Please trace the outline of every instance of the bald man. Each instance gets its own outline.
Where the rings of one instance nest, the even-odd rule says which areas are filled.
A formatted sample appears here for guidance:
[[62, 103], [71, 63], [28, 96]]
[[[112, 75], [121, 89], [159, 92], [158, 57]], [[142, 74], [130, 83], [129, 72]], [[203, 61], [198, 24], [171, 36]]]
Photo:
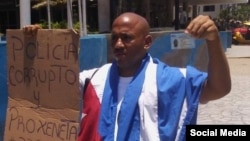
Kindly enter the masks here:
[[[190, 66], [185, 69], [182, 69], [168, 66], [157, 59], [152, 58], [148, 52], [152, 42], [152, 37], [149, 32], [150, 28], [147, 21], [142, 17], [134, 13], [123, 13], [113, 21], [111, 43], [115, 60], [113, 63], [105, 65], [99, 69], [91, 79], [91, 83], [84, 96], [94, 91], [97, 101], [100, 105], [100, 115], [96, 114], [98, 123], [97, 132], [100, 140], [135, 141], [135, 140], [152, 141], [164, 141], [185, 140], [185, 124], [196, 124], [196, 114], [199, 102], [206, 102], [220, 98], [228, 94], [231, 88], [231, 83], [228, 63], [224, 53], [216, 26], [212, 20], [207, 16], [198, 16], [189, 24], [185, 32], [196, 38], [202, 38], [206, 40], [208, 47], [209, 58], [208, 73], [201, 72]], [[84, 80], [92, 75], [94, 70], [83, 71], [80, 74], [81, 83], [84, 87]], [[82, 129], [87, 128], [82, 122]], [[80, 140], [84, 139], [80, 132]], [[87, 116], [82, 119], [84, 121]]]
[[95, 141], [101, 140], [106, 141], [135, 141], [139, 140], [144, 141], [180, 141], [185, 140], [186, 125], [191, 124], [196, 124], [198, 106], [199, 102], [205, 103], [211, 100], [219, 99], [229, 93], [231, 89], [231, 81], [228, 63], [226, 59], [217, 28], [213, 21], [207, 16], [200, 15], [190, 22], [185, 31], [185, 33], [189, 34], [195, 38], [200, 38], [205, 39], [207, 44], [209, 57], [208, 72], [202, 72], [190, 66], [183, 68], [171, 67], [157, 59], [151, 57], [148, 51], [152, 42], [152, 37], [149, 32], [150, 28], [148, 22], [142, 17], [134, 13], [127, 12], [122, 14], [115, 19], [112, 26], [112, 30], [111, 43], [114, 56], [114, 61], [101, 67], [80, 72], [80, 77], [81, 93], [83, 93], [83, 106], [78, 141], [88, 140]]

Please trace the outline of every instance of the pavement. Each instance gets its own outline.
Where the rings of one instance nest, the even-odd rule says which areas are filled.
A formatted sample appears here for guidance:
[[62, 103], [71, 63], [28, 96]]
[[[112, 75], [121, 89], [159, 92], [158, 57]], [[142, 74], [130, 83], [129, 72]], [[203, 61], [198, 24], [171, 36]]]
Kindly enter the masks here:
[[250, 124], [250, 45], [232, 45], [232, 47], [227, 49], [226, 54], [229, 63], [232, 82], [232, 88], [230, 93], [224, 97], [220, 99], [208, 102], [207, 104], [200, 104], [198, 114], [197, 124], [241, 124], [239, 125], [246, 124]]

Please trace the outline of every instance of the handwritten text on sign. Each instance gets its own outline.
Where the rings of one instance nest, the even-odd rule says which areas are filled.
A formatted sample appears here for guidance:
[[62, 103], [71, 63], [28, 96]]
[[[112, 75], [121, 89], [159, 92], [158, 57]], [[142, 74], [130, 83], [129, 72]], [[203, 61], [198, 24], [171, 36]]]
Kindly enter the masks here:
[[8, 64], [8, 90], [9, 96], [5, 132], [5, 140], [42, 140], [76, 140], [77, 134], [79, 111], [79, 79], [78, 75], [79, 71], [78, 66], [78, 54], [79, 36], [70, 30], [39, 30], [35, 36], [23, 34], [22, 30], [7, 30]]

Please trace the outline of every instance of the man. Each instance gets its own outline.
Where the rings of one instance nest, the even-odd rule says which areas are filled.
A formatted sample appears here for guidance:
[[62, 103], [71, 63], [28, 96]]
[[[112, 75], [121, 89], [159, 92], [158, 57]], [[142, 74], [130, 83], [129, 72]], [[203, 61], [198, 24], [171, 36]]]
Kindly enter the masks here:
[[187, 15], [186, 11], [182, 10], [180, 13], [180, 28], [184, 29], [186, 27], [187, 21]]
[[[164, 141], [185, 140], [185, 125], [192, 124], [196, 124], [196, 119], [199, 102], [205, 103], [211, 100], [219, 99], [229, 93], [231, 89], [231, 81], [228, 63], [223, 50], [217, 28], [213, 21], [207, 16], [200, 15], [190, 22], [185, 31], [185, 33], [189, 34], [195, 38], [205, 38], [208, 48], [209, 63], [207, 73], [201, 72], [190, 66], [183, 68], [170, 67], [157, 59], [152, 58], [148, 52], [152, 42], [152, 37], [149, 32], [150, 28], [148, 22], [142, 17], [134, 13], [127, 12], [122, 14], [115, 19], [112, 26], [112, 32], [111, 41], [114, 57], [114, 61], [97, 69], [85, 70], [80, 73], [81, 92], [83, 92], [83, 105], [80, 131], [78, 140], [99, 140], [108, 141], [112, 140], [123, 141], [134, 141], [138, 140], [147, 141]], [[23, 29], [28, 31], [28, 27]], [[85, 81], [87, 77], [89, 81]]]

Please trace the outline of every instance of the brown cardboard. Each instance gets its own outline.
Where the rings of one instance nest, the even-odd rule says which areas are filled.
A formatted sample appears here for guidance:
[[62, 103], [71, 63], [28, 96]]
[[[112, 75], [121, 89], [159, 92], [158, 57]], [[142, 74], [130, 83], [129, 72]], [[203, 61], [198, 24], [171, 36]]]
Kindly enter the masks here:
[[67, 141], [75, 141], [77, 136], [79, 120], [79, 109], [80, 105], [79, 84], [78, 50], [79, 48], [79, 35], [70, 30], [52, 30], [44, 29], [38, 31], [36, 35], [31, 35], [23, 34], [23, 30], [7, 30], [8, 78], [8, 105], [6, 118], [4, 140], [12, 140], [33, 141], [37, 140], [42, 141], [58, 141], [62, 140]]

